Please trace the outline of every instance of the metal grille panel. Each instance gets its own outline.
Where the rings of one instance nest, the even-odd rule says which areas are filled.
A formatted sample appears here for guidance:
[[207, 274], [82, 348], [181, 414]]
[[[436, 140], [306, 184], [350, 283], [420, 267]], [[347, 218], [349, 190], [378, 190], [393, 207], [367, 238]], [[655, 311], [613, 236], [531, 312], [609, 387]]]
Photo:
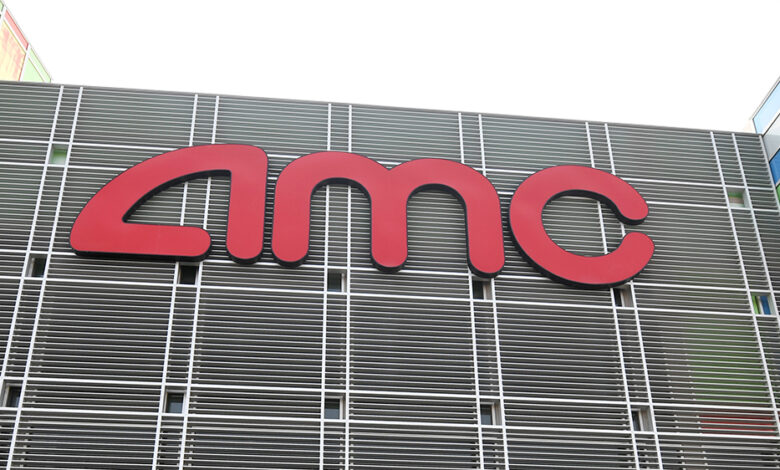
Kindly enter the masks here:
[[[246, 469], [250, 468], [351, 469], [742, 469], [779, 468], [780, 330], [777, 313], [755, 312], [764, 297], [777, 309], [775, 291], [780, 285], [780, 215], [760, 140], [756, 135], [503, 116], [178, 93], [0, 83], [0, 328], [2, 406], [11, 390], [19, 390], [21, 407], [0, 406], [0, 451], [8, 469]], [[626, 231], [639, 230], [653, 237], [657, 251], [646, 270], [618, 291], [576, 289], [542, 277], [517, 252], [505, 226], [506, 267], [495, 280], [474, 279], [468, 270], [463, 208], [453, 196], [433, 189], [415, 194], [408, 203], [409, 258], [403, 271], [389, 275], [371, 266], [369, 201], [360, 190], [338, 183], [317, 190], [312, 197], [311, 249], [300, 268], [279, 267], [269, 255], [274, 182], [285, 166], [300, 155], [323, 150], [357, 151], [390, 167], [416, 157], [444, 158], [470, 165], [494, 182], [505, 214], [514, 189], [530, 174], [554, 164], [586, 165], [619, 175], [637, 188], [650, 204], [650, 216], [641, 226], [624, 227], [606, 206], [578, 196], [551, 201], [542, 215], [551, 239], [571, 252], [594, 257], [616, 248]], [[129, 221], [205, 227], [212, 236], [213, 252], [196, 267], [195, 280], [181, 278], [182, 264], [169, 261], [78, 257], [69, 250], [68, 235], [77, 214], [94, 193], [125, 168], [173, 148], [214, 143], [252, 144], [270, 153], [265, 252], [257, 264], [245, 266], [230, 261], [224, 248], [230, 179], [220, 176], [187, 181], [154, 195], [132, 215]], [[328, 286], [328, 274], [342, 277], [341, 286]]]

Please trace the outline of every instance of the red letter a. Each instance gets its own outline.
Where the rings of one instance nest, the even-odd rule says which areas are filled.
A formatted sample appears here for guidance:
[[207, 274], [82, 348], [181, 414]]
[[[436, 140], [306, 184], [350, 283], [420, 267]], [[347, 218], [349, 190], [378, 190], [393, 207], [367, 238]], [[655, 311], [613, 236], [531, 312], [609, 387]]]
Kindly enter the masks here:
[[227, 250], [231, 257], [238, 262], [252, 262], [259, 258], [262, 249], [267, 168], [267, 156], [263, 150], [249, 145], [207, 145], [176, 150], [156, 156], [134, 166], [117, 176], [96, 193], [83, 209], [74, 223], [70, 237], [70, 245], [79, 254], [104, 254], [129, 255], [194, 260], [206, 258], [211, 245], [211, 237], [204, 229], [192, 227], [127, 223], [128, 218], [136, 208], [156, 193], [179, 182], [215, 174], [228, 174], [231, 179], [227, 234]]

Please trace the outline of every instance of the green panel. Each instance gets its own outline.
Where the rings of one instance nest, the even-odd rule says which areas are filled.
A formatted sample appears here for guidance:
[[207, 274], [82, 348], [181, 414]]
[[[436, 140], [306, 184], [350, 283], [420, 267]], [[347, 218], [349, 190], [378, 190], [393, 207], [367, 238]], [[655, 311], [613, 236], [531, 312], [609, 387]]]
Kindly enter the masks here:
[[51, 78], [47, 72], [45, 68], [38, 57], [35, 53], [34, 50], [30, 50], [28, 54], [28, 58], [33, 62], [42, 76], [44, 82], [50, 82]]
[[42, 76], [37, 72], [28, 59], [21, 78], [21, 81], [36, 82], [43, 82], [44, 80]]
[[67, 160], [67, 149], [59, 147], [52, 146], [49, 158], [49, 163], [57, 165], [64, 165]]
[[1, 11], [4, 6], [3, 2], [1, 0], [0, 3], [0, 9]]

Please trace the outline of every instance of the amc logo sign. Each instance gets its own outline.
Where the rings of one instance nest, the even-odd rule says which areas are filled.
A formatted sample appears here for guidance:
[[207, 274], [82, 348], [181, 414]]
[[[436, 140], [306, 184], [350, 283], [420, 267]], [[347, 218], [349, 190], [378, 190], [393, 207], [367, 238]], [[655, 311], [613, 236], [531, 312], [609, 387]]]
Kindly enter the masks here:
[[[469, 268], [476, 274], [485, 277], [497, 276], [505, 263], [502, 217], [498, 195], [492, 183], [480, 173], [463, 164], [443, 159], [419, 159], [403, 163], [389, 170], [372, 160], [358, 154], [339, 152], [319, 152], [300, 157], [289, 164], [280, 174], [276, 185], [271, 246], [274, 258], [284, 266], [296, 266], [305, 261], [309, 248], [311, 197], [317, 188], [330, 183], [346, 183], [357, 187], [369, 198], [371, 207], [371, 254], [374, 265], [382, 271], [395, 271], [402, 267], [407, 257], [407, 202], [415, 192], [432, 188], [447, 190], [459, 199], [465, 210]], [[156, 193], [177, 183], [210, 175], [228, 175], [231, 179], [226, 248], [232, 259], [240, 263], [253, 263], [262, 255], [268, 157], [262, 149], [246, 145], [208, 145], [175, 150], [149, 159], [120, 174], [94, 195], [78, 216], [71, 230], [70, 244], [78, 254], [153, 257], [183, 260], [202, 260], [211, 249], [211, 237], [204, 229], [192, 227], [127, 223], [128, 218], [139, 205]], [[654, 251], [654, 244], [646, 234], [635, 232], [627, 234], [617, 249], [603, 256], [582, 256], [567, 252], [550, 239], [543, 225], [542, 214], [546, 203], [566, 195], [587, 196], [606, 203], [624, 224], [639, 224], [647, 217], [649, 209], [641, 195], [625, 181], [609, 173], [583, 166], [555, 166], [540, 171], [525, 179], [513, 195], [508, 216], [509, 227], [519, 252], [542, 273], [561, 282], [587, 288], [600, 288], [618, 285], [636, 276], [648, 263]]]

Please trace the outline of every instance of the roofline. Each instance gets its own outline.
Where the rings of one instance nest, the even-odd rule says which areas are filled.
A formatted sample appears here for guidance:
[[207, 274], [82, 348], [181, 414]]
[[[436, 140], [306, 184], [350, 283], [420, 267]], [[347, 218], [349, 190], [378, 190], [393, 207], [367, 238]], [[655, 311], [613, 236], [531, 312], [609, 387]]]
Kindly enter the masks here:
[[110, 90], [120, 90], [138, 92], [153, 92], [186, 95], [205, 95], [225, 97], [274, 100], [302, 103], [335, 104], [361, 106], [396, 110], [478, 114], [485, 116], [508, 117], [558, 122], [585, 123], [603, 123], [622, 126], [672, 130], [725, 133], [741, 135], [760, 136], [761, 134], [752, 132], [717, 129], [682, 127], [597, 120], [590, 120], [523, 115], [457, 110], [393, 106], [377, 104], [319, 100], [314, 100], [245, 95], [190, 91], [153, 89], [93, 85], [73, 84], [49, 82], [27, 82], [0, 80], [0, 84], [43, 86], [87, 87], [88, 88]]
[[751, 122], [752, 122], [758, 112], [763, 106], [769, 97], [772, 93], [777, 87], [780, 82], [780, 77], [778, 77], [763, 98], [760, 103], [752, 114], [750, 118]]

